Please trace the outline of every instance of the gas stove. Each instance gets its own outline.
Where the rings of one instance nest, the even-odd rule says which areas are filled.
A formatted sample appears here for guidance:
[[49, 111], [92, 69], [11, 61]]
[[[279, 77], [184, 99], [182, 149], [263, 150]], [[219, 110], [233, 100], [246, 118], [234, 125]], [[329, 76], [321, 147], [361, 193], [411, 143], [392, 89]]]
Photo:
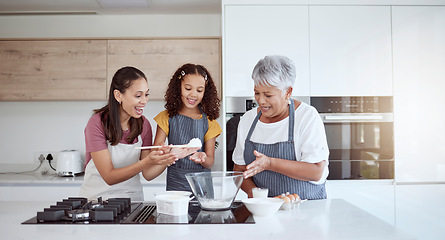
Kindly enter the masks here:
[[158, 214], [156, 211], [156, 203], [152, 202], [132, 202], [130, 198], [110, 198], [106, 200], [99, 198], [94, 201], [90, 201], [86, 198], [78, 197], [69, 197], [50, 206], [38, 212], [36, 216], [22, 223], [23, 224], [226, 224], [249, 223], [255, 223], [250, 213], [242, 202], [236, 201], [232, 203], [231, 209], [223, 211], [206, 211], [201, 209], [197, 201], [190, 201], [188, 215], [176, 216], [164, 214]]

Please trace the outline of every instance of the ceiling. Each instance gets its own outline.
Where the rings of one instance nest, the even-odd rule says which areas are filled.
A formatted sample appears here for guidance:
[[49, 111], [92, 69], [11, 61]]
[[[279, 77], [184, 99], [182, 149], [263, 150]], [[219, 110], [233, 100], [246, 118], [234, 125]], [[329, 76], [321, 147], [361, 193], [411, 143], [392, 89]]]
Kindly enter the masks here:
[[189, 14], [212, 13], [221, 13], [221, 0], [0, 0], [0, 15], [40, 15], [63, 14]]

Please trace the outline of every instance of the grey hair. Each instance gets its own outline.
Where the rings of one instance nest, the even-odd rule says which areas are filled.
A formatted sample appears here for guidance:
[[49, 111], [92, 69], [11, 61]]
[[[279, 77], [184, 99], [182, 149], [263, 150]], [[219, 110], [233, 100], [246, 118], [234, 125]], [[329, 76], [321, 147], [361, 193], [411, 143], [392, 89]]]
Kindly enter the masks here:
[[253, 70], [252, 74], [252, 78], [255, 86], [263, 85], [271, 87], [275, 87], [281, 90], [284, 94], [286, 90], [294, 85], [296, 78], [296, 71], [295, 64], [288, 57], [276, 55], [272, 55], [270, 56], [266, 56], [257, 63]]

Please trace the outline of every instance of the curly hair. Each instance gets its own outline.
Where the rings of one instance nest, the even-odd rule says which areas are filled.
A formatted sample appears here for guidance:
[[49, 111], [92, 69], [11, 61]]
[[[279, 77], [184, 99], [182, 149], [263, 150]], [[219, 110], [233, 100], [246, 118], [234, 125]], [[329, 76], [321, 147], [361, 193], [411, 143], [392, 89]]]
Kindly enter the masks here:
[[214, 120], [219, 117], [220, 105], [220, 100], [218, 97], [217, 90], [215, 85], [213, 79], [208, 71], [204, 66], [187, 63], [180, 67], [176, 71], [170, 80], [167, 90], [164, 96], [166, 102], [165, 107], [168, 112], [169, 117], [172, 117], [178, 114], [183, 105], [181, 98], [181, 83], [185, 75], [190, 74], [198, 74], [204, 77], [206, 80], [204, 95], [200, 105], [202, 109], [207, 115], [210, 120]]

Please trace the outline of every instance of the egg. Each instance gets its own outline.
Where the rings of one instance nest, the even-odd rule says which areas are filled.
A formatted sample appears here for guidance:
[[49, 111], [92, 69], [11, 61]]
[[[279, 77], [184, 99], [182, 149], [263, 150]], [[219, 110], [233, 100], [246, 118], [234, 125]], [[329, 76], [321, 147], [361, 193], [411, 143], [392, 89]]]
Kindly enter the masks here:
[[285, 196], [281, 198], [284, 200], [284, 203], [290, 203], [291, 201], [291, 200], [288, 196]]
[[286, 196], [292, 201], [290, 202], [295, 202], [296, 200], [294, 195], [290, 194]]
[[295, 198], [296, 201], [300, 201], [301, 200], [298, 194], [294, 193], [295, 194], [292, 194]]

